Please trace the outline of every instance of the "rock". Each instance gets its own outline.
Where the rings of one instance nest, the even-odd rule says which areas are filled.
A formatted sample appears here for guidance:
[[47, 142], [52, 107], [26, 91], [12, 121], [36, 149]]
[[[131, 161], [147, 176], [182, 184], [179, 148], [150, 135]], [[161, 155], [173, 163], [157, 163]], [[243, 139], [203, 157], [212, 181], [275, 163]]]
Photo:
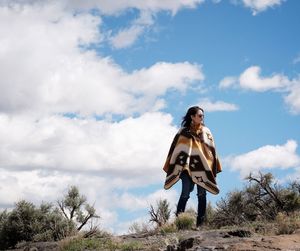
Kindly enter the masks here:
[[226, 233], [223, 235], [223, 238], [228, 238], [232, 237], [230, 234]]
[[57, 251], [59, 250], [59, 246], [57, 242], [37, 242], [35, 243], [31, 243], [25, 244], [27, 245], [20, 250], [27, 251]]
[[24, 248], [24, 251], [38, 251], [38, 248], [36, 247], [30, 247], [28, 246]]
[[236, 230], [234, 231], [230, 231], [227, 233], [231, 236], [240, 237], [244, 238], [242, 237], [251, 237], [252, 233], [250, 231], [246, 230]]
[[166, 251], [176, 251], [175, 246], [176, 245], [168, 245]]
[[185, 240], [184, 240], [180, 242], [177, 248], [177, 251], [184, 251], [193, 247], [194, 239], [195, 238], [190, 238]]
[[[259, 235], [250, 231], [238, 229], [221, 229], [217, 230], [195, 231], [182, 231], [174, 233], [167, 233], [163, 235], [159, 234], [160, 233], [149, 235], [133, 235], [114, 236], [108, 237], [111, 244], [129, 244], [130, 247], [135, 247], [134, 244], [138, 244], [140, 246], [139, 250], [148, 251], [210, 251], [225, 250], [238, 251], [251, 250], [260, 251], [283, 250], [287, 250], [300, 251], [300, 234], [265, 236]], [[26, 243], [19, 244], [16, 250], [9, 250], [12, 251], [60, 251], [59, 247], [63, 244], [58, 242], [44, 242]], [[92, 248], [86, 248], [85, 251], [96, 251]], [[103, 243], [102, 239], [98, 240]], [[108, 246], [105, 250], [109, 250]]]

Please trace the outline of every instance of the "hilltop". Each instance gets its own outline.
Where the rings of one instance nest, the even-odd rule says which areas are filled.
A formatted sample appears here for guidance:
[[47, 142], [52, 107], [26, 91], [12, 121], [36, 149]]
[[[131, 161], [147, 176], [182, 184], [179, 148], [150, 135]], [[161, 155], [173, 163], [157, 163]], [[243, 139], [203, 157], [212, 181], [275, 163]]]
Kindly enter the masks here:
[[26, 243], [20, 244], [17, 249], [11, 251], [40, 251], [83, 250], [87, 251], [106, 250], [124, 250], [166, 251], [182, 251], [187, 250], [196, 251], [227, 250], [253, 250], [257, 251], [272, 250], [300, 251], [300, 229], [289, 235], [272, 235], [266, 236], [254, 233], [248, 230], [236, 228], [229, 230], [199, 230], [201, 231], [190, 230], [180, 231], [176, 233], [161, 234], [159, 233], [150, 233], [132, 234], [117, 236], [95, 236], [87, 238], [77, 237], [70, 239], [66, 239], [59, 242], [48, 242]]
[[300, 251], [300, 183], [295, 183], [279, 186], [274, 182], [271, 174], [260, 174], [259, 178], [249, 175], [249, 180], [253, 182], [241, 190], [231, 192], [214, 207], [207, 205], [206, 218], [201, 228], [196, 231], [196, 211], [191, 208], [180, 214], [175, 218], [171, 218], [170, 203], [165, 199], [158, 200], [156, 206], [151, 205], [149, 210], [150, 220], [141, 224], [135, 223], [127, 230], [133, 234], [119, 235], [113, 235], [95, 226], [88, 231], [81, 228], [92, 218], [98, 218], [94, 208], [86, 203], [85, 197], [81, 195], [76, 187], [72, 187], [59, 204], [59, 208], [55, 208], [49, 204], [43, 204], [38, 207], [29, 202], [23, 201], [18, 202], [15, 208], [10, 212], [3, 211], [0, 215], [0, 249], [15, 247], [14, 251], [94, 251], [98, 250], [123, 251], [143, 250], [148, 251], [176, 251], [189, 250], [193, 251], [228, 250], [273, 250]]

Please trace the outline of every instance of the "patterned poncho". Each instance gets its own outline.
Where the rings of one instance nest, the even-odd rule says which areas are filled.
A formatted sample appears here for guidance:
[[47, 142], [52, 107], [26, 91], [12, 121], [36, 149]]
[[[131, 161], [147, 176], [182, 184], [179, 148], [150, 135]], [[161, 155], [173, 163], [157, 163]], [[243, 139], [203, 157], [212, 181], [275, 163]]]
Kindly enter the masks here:
[[216, 182], [216, 174], [222, 170], [220, 162], [217, 155], [213, 138], [213, 137], [208, 127], [202, 126], [201, 131], [184, 127], [179, 130], [172, 143], [163, 169], [167, 174], [164, 188], [168, 189], [174, 185], [179, 179], [182, 171], [187, 170], [194, 183], [202, 187], [213, 194], [219, 194], [219, 189]]

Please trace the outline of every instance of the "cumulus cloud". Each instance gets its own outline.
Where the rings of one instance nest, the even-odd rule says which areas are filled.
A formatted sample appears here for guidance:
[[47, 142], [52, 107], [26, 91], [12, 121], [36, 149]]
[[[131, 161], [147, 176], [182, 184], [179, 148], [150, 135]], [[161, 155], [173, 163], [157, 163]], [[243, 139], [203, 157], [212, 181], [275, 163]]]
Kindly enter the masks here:
[[137, 10], [139, 13], [139, 17], [133, 20], [131, 25], [128, 27], [124, 27], [112, 36], [108, 36], [108, 39], [111, 45], [116, 49], [126, 48], [131, 46], [144, 32], [147, 28], [152, 26], [155, 22], [152, 16], [156, 13], [162, 11], [166, 11], [172, 13], [173, 16], [180, 10], [186, 8], [195, 8], [205, 0], [173, 0], [161, 1], [157, 0], [153, 1], [141, 1], [137, 0], [121, 1], [101, 1], [95, 0], [85, 1], [77, 0], [75, 1], [71, 0], [53, 1], [47, 0], [43, 1], [37, 0], [3, 0], [0, 5], [7, 6], [28, 7], [29, 5], [42, 7], [44, 6], [55, 5], [68, 12], [71, 13], [79, 11], [88, 13], [92, 9], [97, 9], [101, 15], [118, 15], [123, 12], [133, 9]]
[[[78, 10], [84, 10], [88, 11], [91, 9], [98, 9], [102, 14], [107, 15], [117, 15], [127, 10], [134, 9], [141, 11], [156, 13], [162, 11], [169, 11], [174, 15], [182, 9], [189, 8], [195, 8], [200, 5], [205, 1], [203, 0], [166, 0], [162, 1], [158, 0], [146, 1], [135, 0], [119, 1], [114, 1], [106, 0], [102, 1], [94, 0], [85, 1], [77, 0], [62, 0], [60, 1], [56, 1], [56, 3], [61, 5], [66, 9], [71, 11]], [[286, 0], [242, 0], [243, 5], [248, 8], [252, 10], [253, 15], [266, 10], [273, 7], [281, 5]], [[7, 5], [16, 4], [21, 5], [34, 4], [38, 4], [42, 5], [52, 3], [55, 1], [47, 0], [42, 1], [38, 0], [2, 0], [0, 4]], [[212, 2], [217, 4], [221, 2], [221, 0], [212, 0]], [[238, 3], [238, 0], [232, 0], [233, 3]]]
[[[10, 170], [37, 170], [41, 168], [52, 170], [59, 170], [83, 172], [109, 173], [121, 178], [127, 179], [130, 177], [143, 176], [148, 177], [148, 173], [162, 165], [171, 140], [177, 129], [171, 125], [171, 116], [160, 113], [147, 113], [137, 118], [128, 118], [124, 119], [119, 122], [112, 123], [90, 119], [72, 119], [64, 117], [56, 116], [40, 118], [38, 121], [29, 117], [21, 117], [5, 115], [0, 115], [0, 123], [1, 127], [0, 138], [1, 147], [0, 150], [0, 166]], [[154, 175], [150, 178], [146, 181], [153, 182], [158, 176]]]
[[239, 171], [242, 177], [248, 176], [250, 172], [254, 173], [265, 169], [286, 168], [294, 168], [300, 166], [300, 156], [296, 152], [297, 146], [297, 142], [294, 140], [289, 140], [283, 145], [267, 145], [254, 150], [247, 153], [236, 156], [230, 156], [225, 159], [226, 165], [228, 165], [232, 170]]
[[[131, 187], [152, 184], [163, 178], [161, 169], [172, 139], [178, 128], [171, 126], [172, 118], [168, 115], [157, 113], [148, 113], [136, 118], [129, 118], [113, 123], [88, 119], [73, 119], [56, 116], [41, 118], [37, 120], [30, 117], [21, 117], [5, 115], [0, 115], [0, 124], [1, 128], [0, 137], [0, 165], [3, 170], [17, 172], [33, 171], [37, 172], [41, 171], [46, 178], [48, 173], [62, 171], [67, 173], [92, 174], [100, 177], [109, 176], [113, 177], [112, 185], [126, 187]], [[8, 176], [0, 183], [10, 182], [15, 176]]]
[[114, 48], [120, 49], [121, 48], [125, 48], [131, 46], [138, 38], [142, 33], [144, 29], [144, 27], [134, 25], [136, 26], [131, 26], [130, 28], [124, 29], [118, 32], [119, 33], [112, 37], [111, 37], [110, 41]]
[[159, 190], [147, 195], [138, 196], [128, 193], [127, 192], [115, 197], [112, 199], [117, 207], [118, 207], [131, 211], [137, 211], [142, 209], [146, 209], [150, 207], [150, 205], [156, 206], [158, 200], [163, 199], [174, 202], [178, 200], [178, 195], [176, 191], [174, 190], [168, 190], [170, 191], [162, 190]]
[[290, 111], [294, 114], [299, 114], [300, 112], [300, 81], [298, 82], [297, 80], [297, 83], [290, 88], [290, 90], [289, 94], [284, 97], [284, 99], [286, 103], [290, 108]]
[[[133, 0], [121, 1], [117, 1], [103, 0], [105, 1], [93, 0], [86, 1], [78, 0], [61, 0], [55, 2], [61, 5], [65, 8], [71, 10], [84, 10], [99, 9], [103, 14], [110, 15], [114, 15], [119, 13], [128, 9], [134, 9], [150, 11], [154, 12], [165, 11], [170, 11], [175, 15], [181, 8], [195, 8], [200, 4], [204, 2], [204, 0], [167, 0], [163, 1], [157, 0], [147, 1]], [[42, 1], [38, 0], [2, 0], [1, 3], [6, 5], [17, 4], [21, 5], [32, 4], [49, 5], [47, 4], [52, 3], [55, 1], [47, 0]]]
[[216, 101], [214, 102], [207, 98], [207, 99], [200, 100], [198, 103], [198, 105], [204, 109], [204, 110], [208, 112], [223, 111], [235, 111], [239, 109], [237, 105], [230, 103], [229, 103], [222, 101]]
[[[195, 81], [203, 81], [205, 77], [202, 71], [202, 67], [198, 65], [191, 64], [188, 62], [176, 63], [172, 64], [164, 62], [159, 62], [149, 68], [143, 68], [139, 70], [134, 71], [131, 75], [127, 76], [125, 83], [128, 89], [133, 92], [134, 90], [138, 94], [146, 93], [152, 96], [156, 96], [164, 94], [167, 89], [175, 89], [183, 92], [188, 88], [189, 84], [191, 84]], [[133, 82], [132, 86], [129, 85]]]
[[[200, 66], [188, 63], [170, 63], [164, 62], [158, 63], [146, 69], [137, 70], [132, 73], [127, 73], [111, 59], [99, 57], [92, 51], [83, 50], [89, 44], [102, 42], [103, 35], [98, 31], [102, 21], [100, 17], [86, 13], [75, 15], [63, 11], [56, 5], [44, 6], [34, 5], [21, 8], [13, 7], [0, 7], [0, 29], [5, 35], [0, 38], [1, 47], [0, 52], [0, 72], [1, 76], [0, 111], [4, 112], [15, 113], [26, 111], [41, 113], [77, 113], [83, 115], [101, 115], [107, 113], [129, 114], [135, 112], [139, 112], [151, 109], [157, 102], [157, 95], [162, 95], [170, 88], [184, 90], [194, 81], [200, 81], [204, 78]], [[151, 93], [146, 93], [151, 86]], [[181, 69], [179, 74], [177, 68]]]
[[280, 92], [284, 94], [284, 101], [288, 106], [291, 113], [298, 114], [300, 113], [300, 78], [289, 79], [288, 77], [283, 74], [274, 73], [269, 77], [261, 76], [261, 68], [258, 66], [251, 66], [244, 71], [240, 76], [232, 76], [226, 77], [221, 80], [219, 84], [219, 88], [223, 89], [240, 87], [242, 89], [252, 91], [260, 92], [271, 91]]
[[273, 76], [269, 77], [262, 77], [260, 76], [261, 70], [261, 68], [257, 66], [251, 66], [242, 73], [239, 78], [239, 82], [241, 87], [245, 89], [248, 89], [253, 91], [257, 91], [261, 92], [269, 90], [279, 90], [288, 87], [291, 83], [289, 79], [285, 76], [281, 74], [273, 74]]
[[220, 81], [219, 86], [219, 88], [224, 89], [235, 86], [237, 84], [238, 80], [238, 78], [233, 76], [229, 76], [224, 78]]
[[121, 29], [118, 33], [114, 35], [109, 38], [110, 42], [114, 48], [118, 49], [125, 48], [129, 47], [135, 43], [138, 38], [142, 35], [147, 28], [151, 27], [154, 23], [154, 19], [151, 12], [147, 11], [142, 11], [137, 19], [132, 22], [131, 26]]
[[245, 7], [251, 8], [253, 15], [255, 15], [260, 12], [264, 11], [269, 8], [281, 5], [285, 0], [242, 0]]
[[130, 0], [124, 1], [112, 1], [108, 0], [102, 1], [95, 0], [85, 1], [75, 0], [77, 1], [71, 0], [63, 0], [62, 2], [68, 7], [72, 9], [87, 9], [98, 8], [102, 12], [109, 15], [121, 13], [119, 12], [129, 9], [137, 9], [143, 11], [159, 12], [160, 11], [170, 11], [174, 16], [180, 9], [187, 8], [196, 8], [200, 4], [204, 2], [204, 0], [168, 0], [162, 1], [158, 0], [150, 1]]

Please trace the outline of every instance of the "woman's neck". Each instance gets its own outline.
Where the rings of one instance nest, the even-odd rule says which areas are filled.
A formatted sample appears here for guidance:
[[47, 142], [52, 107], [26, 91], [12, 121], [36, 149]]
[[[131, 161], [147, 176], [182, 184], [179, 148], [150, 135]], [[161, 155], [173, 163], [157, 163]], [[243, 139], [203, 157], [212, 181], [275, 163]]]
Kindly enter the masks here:
[[197, 134], [201, 133], [202, 129], [202, 124], [199, 124], [191, 123], [190, 128], [191, 132], [193, 132]]

